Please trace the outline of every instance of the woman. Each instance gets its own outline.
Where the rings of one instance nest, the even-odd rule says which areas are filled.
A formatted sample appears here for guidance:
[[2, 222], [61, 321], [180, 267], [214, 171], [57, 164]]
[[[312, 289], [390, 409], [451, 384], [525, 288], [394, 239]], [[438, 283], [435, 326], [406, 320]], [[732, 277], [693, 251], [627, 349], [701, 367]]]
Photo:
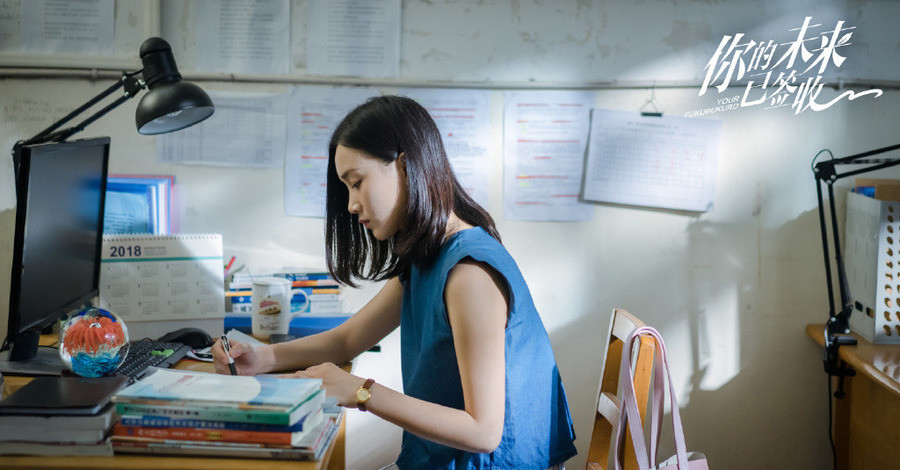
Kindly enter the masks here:
[[[240, 375], [301, 368], [293, 376], [322, 378], [328, 395], [336, 398], [341, 405], [371, 412], [405, 429], [397, 466], [402, 469], [450, 468], [541, 469], [559, 465], [575, 454], [574, 434], [563, 388], [546, 332], [519, 269], [501, 243], [491, 216], [466, 194], [451, 170], [437, 127], [425, 109], [409, 98], [388, 96], [373, 98], [350, 112], [336, 128], [329, 146], [326, 213], [326, 255], [329, 271], [337, 280], [352, 286], [358, 280], [388, 280], [379, 293], [362, 309], [337, 328], [324, 333], [254, 350], [238, 342], [231, 349]], [[332, 363], [345, 363], [372, 346], [400, 325], [401, 329], [401, 363], [405, 395], [344, 371]], [[220, 344], [213, 348], [217, 371], [228, 371]]]

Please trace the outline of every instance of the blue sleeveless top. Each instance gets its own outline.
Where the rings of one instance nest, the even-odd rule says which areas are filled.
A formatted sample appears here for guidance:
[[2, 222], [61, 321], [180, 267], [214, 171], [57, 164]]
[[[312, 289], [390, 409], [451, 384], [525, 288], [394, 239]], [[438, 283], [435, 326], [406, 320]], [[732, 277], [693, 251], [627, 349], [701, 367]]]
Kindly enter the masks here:
[[401, 469], [545, 469], [575, 456], [574, 432], [565, 394], [548, 336], [534, 305], [528, 288], [515, 262], [503, 246], [480, 227], [459, 231], [445, 242], [436, 260], [427, 267], [413, 267], [404, 285], [401, 325], [401, 358], [404, 393], [422, 400], [464, 410], [464, 400], [453, 338], [443, 298], [444, 289], [449, 271], [463, 258], [471, 258], [488, 264], [505, 278], [510, 294], [510, 309], [505, 335], [505, 418], [500, 445], [490, 454], [475, 454], [432, 442], [407, 432], [403, 432], [402, 447], [396, 464]]

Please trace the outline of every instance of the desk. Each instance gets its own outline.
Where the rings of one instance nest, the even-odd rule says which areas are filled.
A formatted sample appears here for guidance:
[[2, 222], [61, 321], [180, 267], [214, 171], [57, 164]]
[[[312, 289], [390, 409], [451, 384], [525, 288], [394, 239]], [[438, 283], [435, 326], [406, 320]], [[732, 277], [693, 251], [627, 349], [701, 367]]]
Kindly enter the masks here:
[[[900, 430], [900, 345], [876, 345], [854, 333], [858, 346], [840, 346], [839, 357], [856, 371], [856, 376], [844, 378], [845, 399], [834, 399], [833, 429], [839, 469], [866, 469], [897, 468], [900, 457], [896, 443]], [[811, 324], [806, 327], [807, 335], [824, 348], [824, 324]]]
[[[247, 469], [338, 470], [345, 468], [345, 415], [335, 439], [320, 461], [269, 460], [234, 458], [213, 458], [185, 456], [155, 456], [127, 454], [117, 454], [111, 457], [103, 457], [91, 456], [87, 457], [65, 456], [53, 457], [0, 455], [0, 469], [13, 468], [17, 469], [28, 468], [126, 469], [176, 469], [181, 470], [204, 469], [228, 470]], [[213, 372], [213, 364], [186, 359], [175, 364], [176, 369]], [[4, 376], [6, 384], [6, 395], [13, 393], [32, 379], [27, 377]], [[55, 336], [47, 335], [48, 343], [43, 336], [40, 344], [50, 344], [55, 340]]]

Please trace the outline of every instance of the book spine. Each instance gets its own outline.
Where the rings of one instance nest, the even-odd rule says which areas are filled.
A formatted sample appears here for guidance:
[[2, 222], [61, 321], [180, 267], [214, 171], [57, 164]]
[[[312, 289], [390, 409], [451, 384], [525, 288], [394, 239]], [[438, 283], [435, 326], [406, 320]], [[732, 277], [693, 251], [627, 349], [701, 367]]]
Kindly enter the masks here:
[[159, 416], [218, 421], [264, 424], [290, 425], [290, 415], [286, 413], [253, 411], [237, 409], [178, 406], [155, 405], [134, 403], [119, 403], [115, 404], [117, 413], [121, 415], [130, 415], [147, 414]]
[[[325, 287], [321, 288], [317, 287], [302, 287], [297, 289], [302, 291], [312, 300], [316, 299], [323, 300], [339, 300], [340, 288], [335, 288]], [[239, 300], [249, 302], [252, 296], [252, 290], [244, 289], [236, 289], [232, 288], [224, 294], [229, 298], [235, 298]], [[299, 302], [303, 300], [302, 294], [296, 293], [291, 300]]]
[[126, 415], [121, 417], [120, 422], [123, 426], [162, 428], [202, 428], [208, 430], [219, 430], [223, 429], [245, 431], [282, 432], [300, 432], [308, 429], [307, 421], [311, 415], [304, 416], [296, 425], [288, 426], [218, 421], [214, 421], [194, 419], [184, 419], [147, 415], [132, 416]]
[[116, 452], [127, 453], [152, 454], [186, 455], [222, 457], [261, 458], [267, 459], [290, 460], [307, 460], [311, 458], [320, 458], [321, 454], [316, 455], [306, 449], [255, 448], [239, 447], [232, 449], [228, 447], [209, 447], [200, 442], [194, 445], [189, 444], [190, 440], [184, 443], [168, 442], [149, 442], [117, 440], [113, 438], [112, 445]]
[[324, 301], [314, 302], [310, 301], [303, 310], [299, 312], [304, 313], [318, 314], [322, 313], [342, 313], [343, 311], [342, 305], [340, 301]]
[[194, 409], [209, 409], [236, 410], [267, 413], [287, 413], [296, 404], [292, 403], [274, 403], [266, 404], [250, 402], [230, 402], [218, 400], [184, 399], [172, 399], [137, 396], [120, 396], [115, 398], [117, 403], [130, 404], [138, 404], [156, 406], [187, 407]]
[[322, 293], [320, 294], [309, 294], [308, 298], [310, 302], [325, 301], [340, 301], [340, 295], [335, 293]]
[[[316, 288], [322, 288], [339, 289], [340, 285], [336, 280], [328, 279], [321, 279], [317, 280], [296, 280], [292, 281], [292, 288], [303, 288], [307, 287]], [[229, 285], [229, 290], [233, 291], [238, 290], [248, 290], [252, 289], [252, 283], [240, 281], [232, 281]]]
[[329, 279], [322, 279], [318, 280], [296, 280], [292, 282], [293, 287], [339, 287], [340, 285], [337, 281]]
[[207, 441], [237, 442], [286, 445], [291, 446], [292, 434], [288, 432], [247, 431], [228, 429], [208, 429], [171, 427], [163, 428], [127, 426], [117, 423], [113, 428], [113, 436], [127, 436], [176, 440]]
[[293, 281], [304, 280], [326, 280], [331, 279], [330, 275], [326, 272], [297, 272], [293, 273], [281, 273], [259, 274], [252, 276], [246, 273], [239, 273], [234, 276], [234, 280], [238, 282], [252, 282], [252, 277], [284, 277]]

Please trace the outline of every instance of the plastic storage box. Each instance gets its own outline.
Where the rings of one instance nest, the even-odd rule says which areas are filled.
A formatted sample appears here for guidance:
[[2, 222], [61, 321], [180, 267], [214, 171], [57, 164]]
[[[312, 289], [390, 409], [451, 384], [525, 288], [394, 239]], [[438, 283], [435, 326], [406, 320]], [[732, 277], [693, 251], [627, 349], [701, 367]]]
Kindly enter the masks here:
[[844, 252], [845, 267], [854, 308], [849, 321], [852, 330], [876, 344], [900, 344], [900, 201], [884, 201], [851, 192], [847, 195], [847, 211]]

